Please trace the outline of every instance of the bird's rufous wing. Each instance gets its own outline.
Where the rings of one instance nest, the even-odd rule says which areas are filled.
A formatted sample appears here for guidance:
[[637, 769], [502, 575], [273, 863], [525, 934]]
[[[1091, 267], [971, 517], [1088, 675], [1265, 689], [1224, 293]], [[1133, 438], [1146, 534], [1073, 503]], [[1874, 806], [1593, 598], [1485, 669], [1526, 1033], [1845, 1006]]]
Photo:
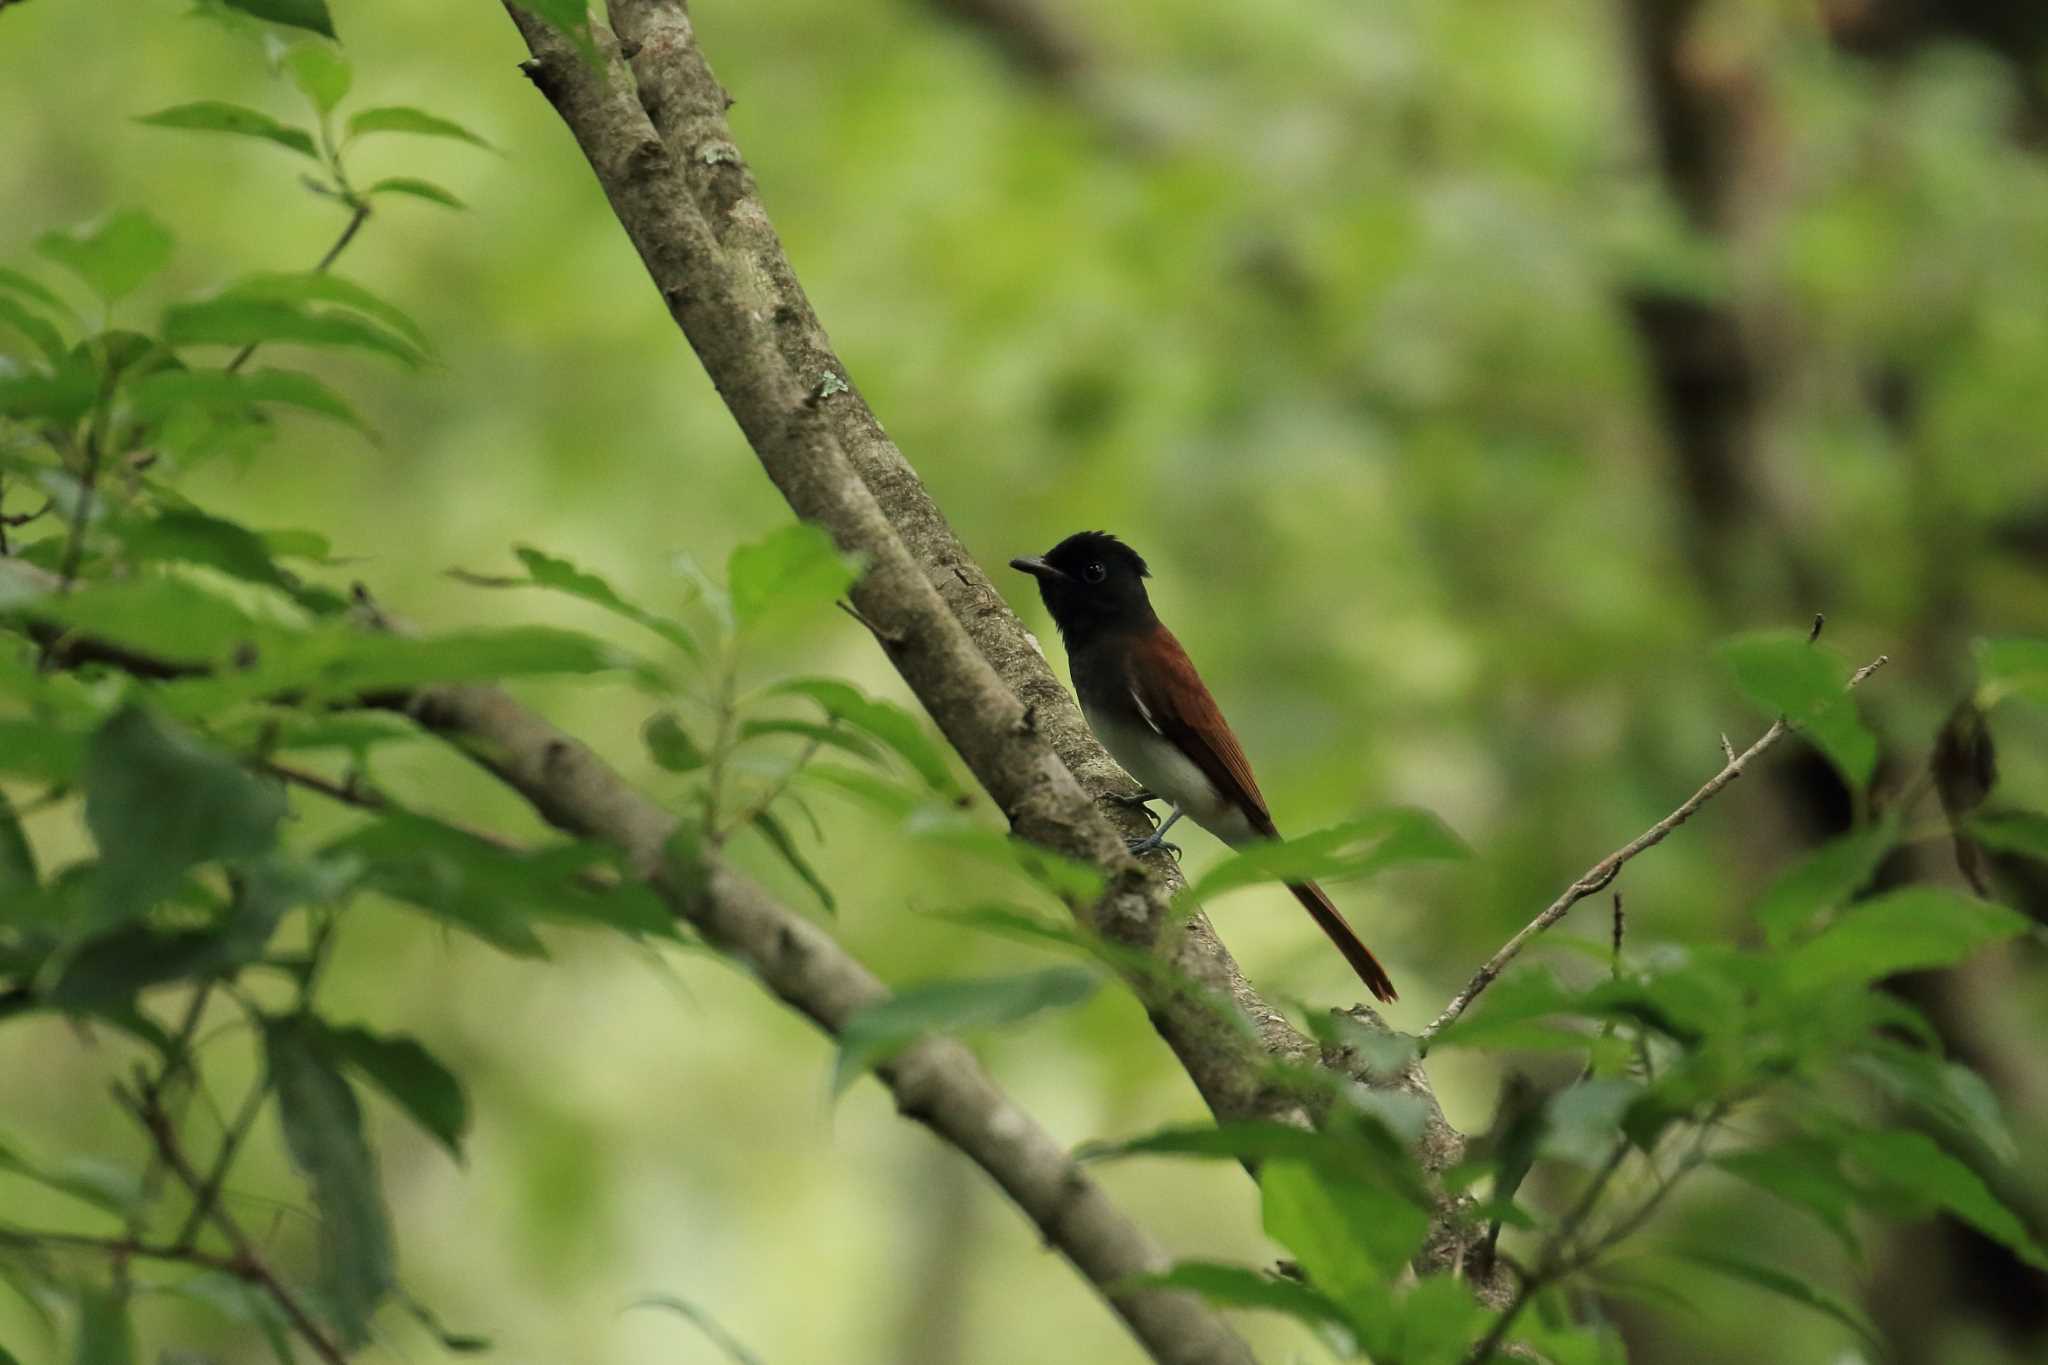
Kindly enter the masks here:
[[1193, 761], [1223, 796], [1243, 812], [1258, 835], [1277, 838], [1277, 831], [1243, 750], [1177, 639], [1162, 624], [1144, 637], [1133, 651], [1129, 679], [1132, 695], [1142, 719]]

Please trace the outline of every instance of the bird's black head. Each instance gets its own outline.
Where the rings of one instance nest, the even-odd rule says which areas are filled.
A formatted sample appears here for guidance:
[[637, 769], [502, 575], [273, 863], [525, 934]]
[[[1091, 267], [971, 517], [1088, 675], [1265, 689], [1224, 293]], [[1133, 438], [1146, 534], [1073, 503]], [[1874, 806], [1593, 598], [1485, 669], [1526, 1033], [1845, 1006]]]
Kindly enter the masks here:
[[1043, 556], [1013, 558], [1010, 566], [1037, 577], [1042, 598], [1061, 633], [1068, 638], [1100, 630], [1148, 625], [1155, 619], [1143, 581], [1150, 574], [1143, 558], [1108, 532], [1084, 531], [1066, 538]]

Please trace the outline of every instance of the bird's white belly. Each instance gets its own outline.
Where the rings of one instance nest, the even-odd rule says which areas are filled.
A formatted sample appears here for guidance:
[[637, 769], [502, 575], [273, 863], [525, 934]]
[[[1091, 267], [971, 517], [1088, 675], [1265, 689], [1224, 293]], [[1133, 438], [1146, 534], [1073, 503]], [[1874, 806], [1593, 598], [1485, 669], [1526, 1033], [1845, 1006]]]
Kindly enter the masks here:
[[1121, 766], [1147, 790], [1184, 812], [1186, 816], [1226, 843], [1237, 845], [1257, 838], [1246, 816], [1223, 798], [1201, 768], [1162, 735], [1141, 723], [1125, 722], [1084, 706], [1083, 714], [1092, 731]]

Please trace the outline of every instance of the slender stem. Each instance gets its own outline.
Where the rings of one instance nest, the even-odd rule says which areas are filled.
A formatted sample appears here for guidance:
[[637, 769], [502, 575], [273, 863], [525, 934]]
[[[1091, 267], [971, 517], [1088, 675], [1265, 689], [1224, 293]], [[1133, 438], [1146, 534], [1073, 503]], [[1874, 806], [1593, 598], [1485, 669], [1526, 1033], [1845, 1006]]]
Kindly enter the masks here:
[[795, 779], [817, 754], [823, 744], [822, 738], [812, 737], [798, 754], [794, 763], [776, 779], [764, 795], [749, 805], [741, 816], [733, 821], [726, 831], [727, 835], [750, 824], [769, 809], [789, 788]]
[[232, 1122], [225, 1128], [221, 1145], [199, 1188], [194, 1193], [193, 1206], [172, 1242], [175, 1247], [190, 1247], [218, 1198], [230, 1168], [244, 1139], [253, 1126], [269, 1089], [266, 1077], [260, 1076], [250, 1086]]
[[718, 827], [718, 814], [722, 803], [727, 764], [735, 741], [736, 722], [739, 709], [737, 698], [737, 651], [728, 640], [722, 645], [716, 701], [716, 726], [712, 751], [708, 758], [704, 826], [706, 840], [716, 843], [721, 837]]
[[[1745, 767], [1798, 727], [1781, 717], [1752, 745], [1730, 761], [1672, 813], [1589, 869], [1538, 915], [1500, 948], [1419, 1035], [1426, 1045], [1471, 1005], [1533, 938], [1559, 921], [1575, 904], [1609, 886], [1626, 863], [1663, 840], [1742, 773]], [[1846, 686], [1853, 690], [1889, 660], [1882, 655], [1854, 672]]]
[[[206, 1216], [229, 1242], [234, 1273], [262, 1289], [271, 1298], [300, 1337], [327, 1365], [345, 1365], [346, 1357], [339, 1345], [327, 1334], [302, 1301], [268, 1266], [236, 1219], [221, 1205], [216, 1192], [206, 1203]], [[198, 1197], [205, 1184], [187, 1158], [164, 1111], [150, 1099], [132, 1097], [117, 1086], [117, 1094], [149, 1134], [170, 1170]]]
[[[351, 196], [349, 200], [351, 207], [351, 216], [340, 234], [313, 268], [313, 273], [324, 273], [330, 268], [354, 238], [372, 211], [369, 201]], [[262, 343], [252, 342], [243, 347], [226, 367], [226, 372], [235, 373], [242, 369]]]

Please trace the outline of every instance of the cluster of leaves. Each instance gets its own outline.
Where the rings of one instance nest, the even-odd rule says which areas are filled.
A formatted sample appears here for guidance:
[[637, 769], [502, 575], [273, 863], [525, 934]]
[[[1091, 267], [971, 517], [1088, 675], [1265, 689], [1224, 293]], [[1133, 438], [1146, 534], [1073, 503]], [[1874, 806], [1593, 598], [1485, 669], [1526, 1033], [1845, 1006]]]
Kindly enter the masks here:
[[[77, 1359], [114, 1365], [136, 1358], [128, 1304], [145, 1291], [205, 1302], [261, 1330], [284, 1361], [303, 1312], [322, 1355], [364, 1344], [380, 1307], [401, 1303], [454, 1351], [483, 1343], [445, 1330], [398, 1289], [392, 1240], [359, 1094], [380, 1093], [459, 1159], [470, 1113], [460, 1078], [415, 1039], [329, 1018], [318, 997], [337, 934], [362, 907], [397, 903], [512, 954], [544, 956], [547, 925], [577, 925], [653, 942], [680, 937], [667, 906], [622, 873], [613, 850], [570, 839], [526, 848], [405, 804], [379, 789], [374, 769], [387, 748], [427, 740], [409, 705], [423, 688], [544, 677], [625, 677], [655, 698], [645, 738], [655, 764], [689, 778], [677, 800], [691, 841], [714, 846], [747, 829], [831, 903], [786, 819], [807, 809], [796, 780], [828, 781], [905, 811], [958, 796], [943, 753], [908, 712], [829, 677], [786, 679], [741, 695], [748, 646], [798, 615], [828, 609], [856, 572], [818, 531], [794, 527], [734, 553], [723, 588], [702, 575], [677, 580], [672, 597], [698, 620], [651, 612], [568, 560], [523, 547], [519, 583], [567, 595], [646, 629], [665, 648], [653, 661], [581, 631], [522, 625], [421, 634], [392, 629], [363, 595], [318, 581], [335, 563], [321, 534], [255, 529], [196, 506], [175, 490], [179, 475], [222, 451], [254, 458], [290, 409], [364, 428], [349, 403], [311, 369], [247, 368], [257, 348], [355, 349], [418, 368], [430, 355], [424, 334], [399, 308], [329, 269], [385, 195], [457, 203], [440, 188], [400, 176], [356, 188], [345, 159], [358, 138], [395, 132], [483, 141], [453, 122], [407, 107], [364, 108], [339, 121], [353, 73], [333, 45], [269, 43], [273, 64], [313, 110], [310, 129], [220, 101], [190, 102], [140, 119], [147, 126], [253, 137], [318, 163], [306, 186], [348, 214], [335, 245], [312, 271], [247, 275], [200, 299], [170, 303], [149, 331], [116, 323], [116, 313], [167, 266], [175, 246], [168, 228], [139, 208], [38, 238], [35, 250], [90, 291], [87, 309], [27, 269], [0, 276], [0, 793], [0, 1025], [53, 1012], [133, 1040], [138, 1063], [115, 1091], [152, 1151], [140, 1172], [80, 1156], [44, 1161], [23, 1140], [0, 1138], [0, 1176], [58, 1191], [107, 1232], [0, 1226], [0, 1278], [45, 1315], [73, 1313]], [[246, 1133], [274, 1111], [318, 1218], [319, 1271], [308, 1291], [261, 1271], [223, 1198]], [[227, 1013], [260, 1039], [261, 1075], [239, 1107], [220, 1106], [197, 1041]], [[225, 9], [331, 35], [319, 1], [236, 0]], [[287, 818], [293, 788], [350, 812], [340, 833], [315, 839]], [[204, 1161], [182, 1118], [195, 1099], [229, 1120]], [[80, 811], [90, 854], [53, 864], [64, 827], [40, 813]], [[857, 761], [829, 779], [804, 772], [824, 749]]]
[[[1860, 1219], [1954, 1215], [2036, 1267], [2048, 1268], [2048, 1249], [2009, 1202], [2019, 1150], [1988, 1087], [1973, 1071], [1943, 1057], [1937, 1033], [1916, 1009], [1878, 986], [1899, 973], [1942, 968], [2034, 929], [2029, 917], [2002, 904], [1930, 884], [1874, 889], [1888, 858], [1914, 835], [1903, 822], [1924, 785], [1787, 869], [1755, 904], [1756, 947], [1661, 945], [1651, 951], [1582, 947], [1606, 969], [1569, 982], [1545, 967], [1512, 972], [1428, 1046], [1575, 1057], [1577, 1080], [1544, 1096], [1509, 1085], [1493, 1132], [1433, 1185], [1415, 1164], [1424, 1111], [1399, 1097], [1335, 1095], [1336, 1115], [1316, 1133], [1260, 1123], [1169, 1130], [1092, 1150], [1099, 1157], [1151, 1154], [1254, 1162], [1260, 1167], [1265, 1231], [1295, 1258], [1292, 1275], [1204, 1262], [1183, 1264], [1152, 1282], [1193, 1290], [1220, 1304], [1278, 1311], [1314, 1327], [1337, 1352], [1391, 1365], [1445, 1365], [1489, 1356], [1513, 1339], [1560, 1363], [1622, 1360], [1612, 1329], [1577, 1323], [1568, 1294], [1575, 1287], [1680, 1306], [1706, 1271], [1823, 1311], [1871, 1342], [1875, 1331], [1857, 1309], [1750, 1248], [1672, 1244], [1644, 1251], [1635, 1238], [1684, 1176], [1718, 1170], [1816, 1219], [1860, 1262]], [[1847, 663], [1800, 635], [1744, 636], [1723, 649], [1738, 685], [1768, 713], [1799, 727], [1862, 790], [1874, 768], [1877, 747], [1853, 707]], [[1487, 1190], [1454, 1206], [1484, 1267], [1507, 1227], [1519, 1293], [1504, 1312], [1480, 1303], [1464, 1278], [1440, 1274], [1400, 1287], [1446, 1197]], [[1999, 640], [1980, 649], [1981, 686], [1969, 713], [2013, 697], [2048, 703], [2048, 644]], [[1957, 835], [2048, 864], [2048, 816], [2012, 811], [1962, 814]], [[1310, 1021], [1329, 1043], [1351, 1045], [1389, 1072], [1416, 1058], [1421, 1039], [1369, 1032], [1341, 1017]], [[1517, 1196], [1538, 1166], [1578, 1175], [1579, 1196], [1558, 1213]]]

